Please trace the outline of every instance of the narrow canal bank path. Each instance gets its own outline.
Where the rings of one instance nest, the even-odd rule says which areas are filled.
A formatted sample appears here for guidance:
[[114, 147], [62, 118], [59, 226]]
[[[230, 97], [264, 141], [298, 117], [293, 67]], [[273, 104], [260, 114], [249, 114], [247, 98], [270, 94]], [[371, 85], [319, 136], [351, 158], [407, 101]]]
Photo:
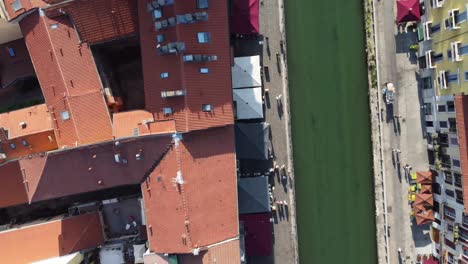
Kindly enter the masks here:
[[288, 56], [289, 82], [294, 155], [300, 263], [346, 263], [367, 264], [376, 263], [375, 220], [372, 168], [368, 90], [364, 32], [363, 4], [361, 0], [340, 1], [296, 0], [286, 2], [286, 21]]

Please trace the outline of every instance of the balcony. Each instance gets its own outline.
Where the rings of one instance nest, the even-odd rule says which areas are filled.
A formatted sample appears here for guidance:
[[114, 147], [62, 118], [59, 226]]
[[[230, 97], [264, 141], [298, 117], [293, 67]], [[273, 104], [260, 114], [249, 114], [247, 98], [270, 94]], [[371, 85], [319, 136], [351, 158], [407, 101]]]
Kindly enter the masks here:
[[426, 68], [432, 69], [435, 68], [435, 62], [433, 58], [434, 52], [431, 50], [427, 51], [426, 51], [425, 55], [426, 63]]
[[451, 56], [452, 62], [458, 62], [462, 61], [462, 56], [461, 58], [459, 50], [461, 46], [461, 42], [459, 41], [455, 42], [452, 42], [451, 45]]
[[173, 42], [166, 45], [157, 47], [158, 54], [162, 55], [169, 54], [177, 54], [185, 50], [185, 43], [183, 42]]

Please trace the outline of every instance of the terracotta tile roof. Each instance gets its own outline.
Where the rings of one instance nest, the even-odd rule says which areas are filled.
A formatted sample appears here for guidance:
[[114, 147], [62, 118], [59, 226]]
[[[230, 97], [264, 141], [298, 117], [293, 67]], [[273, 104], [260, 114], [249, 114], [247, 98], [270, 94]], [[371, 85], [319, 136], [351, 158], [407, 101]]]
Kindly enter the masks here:
[[124, 37], [137, 34], [138, 32], [137, 9], [137, 1], [133, 0], [75, 0], [65, 5], [61, 5], [52, 8], [49, 12], [56, 9], [60, 9], [72, 17], [81, 39], [84, 43], [94, 44]]
[[[459, 147], [460, 154], [460, 158], [462, 177], [464, 201], [468, 201], [468, 144], [467, 140], [468, 136], [468, 96], [460, 94], [456, 94], [455, 97], [456, 121], [457, 126]], [[464, 209], [465, 213], [468, 213], [468, 202], [465, 202]]]
[[[22, 78], [35, 75], [34, 69], [27, 49], [25, 44], [24, 39], [20, 39], [5, 43], [0, 45], [0, 88], [4, 88], [11, 84], [16, 80]], [[14, 51], [14, 57], [10, 56], [9, 52], [9, 48], [12, 48]]]
[[[194, 248], [203, 247], [238, 236], [236, 168], [235, 163], [233, 126], [194, 132], [183, 135], [183, 140], [173, 146], [142, 185], [142, 190], [145, 206], [149, 241], [151, 250], [157, 253], [190, 253]], [[179, 172], [185, 184], [178, 186], [174, 181]]]
[[48, 222], [18, 228], [0, 232], [0, 253], [3, 263], [18, 264], [28, 263], [53, 257], [60, 256], [86, 249], [91, 249], [103, 244], [104, 240], [101, 222], [98, 213], [95, 213], [62, 219], [58, 219]]
[[200, 252], [200, 254], [196, 256], [189, 254], [179, 255], [179, 257], [181, 264], [211, 264], [215, 263], [226, 264], [240, 264], [240, 244], [238, 239], [234, 239], [227, 242], [220, 243]]
[[433, 206], [433, 196], [432, 194], [422, 193], [417, 193], [416, 196], [414, 204], [416, 205], [420, 204], [424, 206]]
[[21, 7], [19, 10], [15, 11], [12, 6], [12, 3], [16, 1], [14, 0], [2, 0], [4, 3], [5, 8], [10, 20], [13, 20], [33, 9], [40, 7], [44, 7], [46, 4], [44, 1], [40, 0], [17, 0], [21, 3]]
[[432, 184], [432, 172], [430, 171], [418, 171], [417, 173], [416, 171], [417, 176], [417, 180], [416, 178], [417, 183], [426, 184]]
[[[147, 4], [152, 1], [144, 1], [138, 1], [138, 11], [142, 60], [144, 81], [146, 109], [155, 113], [155, 119], [164, 119], [168, 118], [163, 114], [163, 107], [170, 107], [174, 110], [172, 115], [176, 122], [177, 130], [183, 132], [233, 124], [233, 117], [230, 56], [227, 1], [210, 1], [209, 9], [197, 10], [194, 1], [174, 1], [174, 4], [163, 8], [163, 19], [203, 11], [208, 13], [208, 21], [200, 21], [190, 24], [182, 24], [156, 31], [152, 17], [152, 13], [147, 11]], [[159, 55], [157, 51], [157, 42], [155, 37], [159, 34], [163, 34], [165, 39], [161, 45], [176, 42], [185, 42], [185, 50], [177, 54]], [[198, 55], [217, 55], [217, 61], [201, 62], [183, 62], [182, 55]], [[162, 98], [161, 91], [185, 90], [187, 95], [171, 98]], [[197, 42], [197, 32], [210, 32], [210, 43], [201, 44]], [[211, 104], [214, 109], [210, 112], [202, 112], [202, 104]], [[202, 67], [209, 69], [209, 74], [203, 74], [199, 72]], [[162, 79], [159, 74], [167, 71], [170, 77]]]
[[[145, 175], [150, 173], [166, 152], [171, 142], [171, 136], [148, 136], [122, 141], [117, 145], [113, 142], [91, 145], [63, 151], [51, 152], [46, 155], [29, 158], [21, 159], [20, 164], [28, 190], [28, 197], [31, 202], [44, 200], [105, 189], [125, 185], [138, 184], [144, 179]], [[115, 155], [119, 155], [119, 162], [115, 162]]]
[[27, 203], [28, 199], [26, 191], [24, 186], [20, 168], [19, 163], [16, 161], [0, 165], [0, 182], [1, 180], [0, 189], [0, 208], [8, 207], [9, 206]]
[[[53, 129], [51, 116], [45, 104], [44, 104], [34, 106], [10, 112], [6, 113], [0, 114], [0, 128], [8, 129], [9, 139], [20, 137], [40, 132], [51, 130]], [[19, 124], [24, 121], [27, 125], [23, 127]]]
[[417, 225], [421, 225], [430, 223], [434, 221], [434, 215], [433, 210], [428, 210], [426, 211], [422, 211], [416, 214], [415, 215]]
[[272, 254], [273, 239], [272, 234], [272, 228], [270, 220], [272, 214], [268, 213], [261, 214], [243, 214], [239, 216], [240, 220], [244, 224], [245, 238], [245, 246], [246, 256], [268, 256]]
[[170, 120], [154, 121], [153, 114], [147, 111], [143, 110], [137, 110], [131, 111], [117, 113], [113, 114], [113, 138], [122, 138], [135, 136], [140, 135], [156, 134], [167, 133], [172, 133], [176, 132], [174, 120]]
[[[57, 138], [59, 146], [72, 146], [98, 142], [112, 139], [112, 131], [109, 112], [102, 93], [102, 86], [90, 48], [85, 44], [79, 44], [79, 40], [72, 24], [67, 16], [61, 16], [50, 19], [35, 12], [20, 21], [20, 25], [39, 81], [47, 104], [54, 118]], [[65, 111], [69, 111], [70, 120], [63, 120], [60, 114]]]

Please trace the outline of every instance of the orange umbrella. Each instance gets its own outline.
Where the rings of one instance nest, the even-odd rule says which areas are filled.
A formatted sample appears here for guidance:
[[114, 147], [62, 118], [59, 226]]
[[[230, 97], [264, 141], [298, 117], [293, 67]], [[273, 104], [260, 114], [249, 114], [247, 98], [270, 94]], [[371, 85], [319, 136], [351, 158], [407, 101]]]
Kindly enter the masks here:
[[426, 210], [428, 211], [423, 211], [415, 215], [415, 217], [417, 225], [421, 225], [425, 224], [430, 223], [433, 221], [434, 221], [434, 215], [432, 210]]
[[433, 198], [432, 194], [421, 193], [417, 193], [419, 194], [416, 194], [415, 203], [416, 205], [421, 204], [424, 206], [433, 206]]
[[417, 173], [416, 171], [417, 177], [416, 181], [417, 183], [426, 184], [432, 184], [432, 172], [428, 171], [418, 171]]

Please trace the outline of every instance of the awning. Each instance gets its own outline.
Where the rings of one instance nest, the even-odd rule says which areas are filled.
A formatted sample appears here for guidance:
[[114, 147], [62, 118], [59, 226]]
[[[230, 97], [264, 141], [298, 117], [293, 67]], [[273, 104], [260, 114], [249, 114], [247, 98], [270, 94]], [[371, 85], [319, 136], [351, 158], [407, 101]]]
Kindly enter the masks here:
[[263, 110], [262, 91], [262, 87], [254, 87], [256, 88], [233, 89], [233, 99], [235, 103], [236, 115], [236, 119], [239, 120], [255, 119], [259, 119], [263, 118]]
[[231, 26], [231, 32], [237, 34], [255, 34], [259, 33], [259, 0], [233, 0], [233, 16]]
[[260, 55], [255, 56], [237, 57], [234, 58], [234, 66], [232, 66], [232, 88], [258, 87], [262, 86], [261, 74], [260, 59]]
[[434, 215], [432, 210], [427, 210], [429, 211], [423, 211], [415, 215], [415, 217], [417, 225], [421, 225], [425, 224], [430, 223], [433, 221], [434, 221]]
[[398, 1], [397, 2], [397, 22], [399, 23], [415, 21], [420, 21], [421, 17], [420, 12], [419, 0], [400, 0]]
[[235, 125], [236, 153], [238, 159], [263, 160], [268, 160], [269, 132], [269, 124], [263, 122], [261, 123], [238, 123]]
[[420, 171], [416, 172], [416, 181], [417, 183], [426, 184], [432, 184], [432, 172], [428, 171]]

